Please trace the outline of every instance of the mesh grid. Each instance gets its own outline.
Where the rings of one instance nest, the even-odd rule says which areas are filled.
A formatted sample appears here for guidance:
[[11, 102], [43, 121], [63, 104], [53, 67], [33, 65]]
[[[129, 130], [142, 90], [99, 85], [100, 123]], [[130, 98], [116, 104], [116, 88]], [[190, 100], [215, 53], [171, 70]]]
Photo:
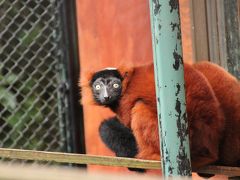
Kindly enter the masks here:
[[62, 38], [60, 8], [62, 5], [62, 0], [0, 0], [0, 147], [28, 149], [52, 151], [66, 151], [66, 134], [65, 130], [68, 126], [64, 118], [64, 114], [66, 110], [64, 106], [66, 99], [60, 87], [65, 83], [64, 79], [63, 52], [61, 45]]

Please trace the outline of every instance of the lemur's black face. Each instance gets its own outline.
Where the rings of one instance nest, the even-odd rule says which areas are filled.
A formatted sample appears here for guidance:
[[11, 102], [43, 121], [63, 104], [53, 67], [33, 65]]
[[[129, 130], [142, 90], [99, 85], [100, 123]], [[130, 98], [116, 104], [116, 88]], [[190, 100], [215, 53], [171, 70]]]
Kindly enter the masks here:
[[105, 70], [95, 73], [95, 74], [92, 79], [91, 85], [94, 99], [98, 104], [106, 106], [113, 106], [115, 102], [116, 103], [117, 103], [121, 96], [122, 86], [122, 79], [120, 75], [117, 70]]

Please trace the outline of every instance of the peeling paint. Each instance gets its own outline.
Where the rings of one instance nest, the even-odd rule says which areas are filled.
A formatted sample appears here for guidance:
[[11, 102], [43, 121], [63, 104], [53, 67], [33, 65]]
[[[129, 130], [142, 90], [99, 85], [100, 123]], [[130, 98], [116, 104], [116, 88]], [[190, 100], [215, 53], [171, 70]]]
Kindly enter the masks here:
[[178, 82], [176, 86], [177, 88], [177, 93], [176, 91], [175, 95], [178, 96], [181, 89], [181, 87], [179, 83]]
[[172, 174], [173, 174], [173, 172], [174, 168], [171, 166], [169, 166], [168, 169], [169, 173]]
[[177, 29], [178, 31], [180, 27], [178, 26], [180, 26], [179, 23], [175, 23], [171, 22], [170, 25], [172, 29], [172, 31], [175, 31], [177, 27]]
[[176, 70], [178, 70], [180, 66], [180, 64], [183, 64], [183, 59], [181, 55], [176, 52], [176, 50], [174, 50], [173, 55], [175, 62], [173, 65], [173, 68]]
[[177, 39], [180, 40], [181, 40], [181, 33], [180, 29], [177, 33]]
[[[187, 154], [183, 145], [184, 143], [187, 139], [186, 139], [188, 136], [188, 129], [186, 125], [187, 121], [186, 112], [183, 113], [183, 117], [182, 114], [181, 107], [182, 105], [178, 98], [177, 97], [176, 102], [175, 109], [177, 113], [176, 115], [177, 119], [177, 125], [178, 129], [177, 131], [177, 135], [180, 140], [180, 145], [177, 157], [178, 171], [179, 174], [185, 175], [185, 176], [190, 174], [191, 172], [191, 165], [190, 161], [187, 157]], [[181, 122], [182, 119], [184, 119], [184, 122]]]
[[176, 102], [176, 104], [175, 109], [178, 114], [181, 115], [181, 103], [177, 97]]
[[159, 122], [158, 120], [159, 124], [159, 132], [160, 134], [159, 135], [161, 149], [160, 147], [161, 155], [162, 159], [161, 157], [162, 167], [162, 171], [165, 172], [165, 158], [163, 158], [164, 152], [164, 148], [163, 150], [164, 144], [162, 140], [161, 141], [161, 136], [160, 135], [164, 134], [163, 133], [162, 131], [163, 127], [162, 129], [161, 118], [161, 113], [158, 114]]
[[[178, 129], [177, 131], [177, 135], [180, 140], [180, 144], [183, 145], [183, 143], [186, 139], [187, 133], [188, 135], [188, 131], [185, 120], [184, 122], [181, 122], [182, 117], [181, 104], [181, 103], [177, 97], [176, 102], [175, 109], [177, 113], [176, 115], [177, 119], [177, 121], [176, 119]], [[182, 118], [186, 118], [186, 112], [183, 113], [184, 117]]]
[[[165, 139], [163, 141], [162, 148], [163, 148], [165, 153], [163, 154], [164, 156], [163, 160], [164, 158], [164, 163], [167, 164], [168, 164], [168, 172], [171, 174], [173, 174], [174, 167], [172, 166], [170, 158], [170, 154], [167, 148], [166, 142], [164, 141], [166, 138], [162, 138]], [[167, 134], [168, 133], [164, 132], [164, 136], [167, 136]]]
[[[182, 118], [186, 124], [188, 122], [187, 117], [187, 113], [185, 111], [182, 117]], [[189, 131], [187, 130], [189, 129], [186, 129], [186, 133], [187, 135]], [[185, 106], [187, 105], [185, 104], [184, 104]], [[188, 127], [189, 126], [185, 127], [188, 128]]]
[[159, 2], [159, 0], [153, 0], [154, 6], [154, 15], [156, 16], [160, 11], [161, 6]]
[[160, 32], [162, 26], [161, 26], [159, 23], [158, 28]]
[[170, 0], [169, 3], [170, 7], [171, 7], [170, 11], [172, 14], [173, 10], [178, 10], [179, 8], [179, 4], [178, 0]]
[[[156, 77], [155, 84], [156, 82], [156, 87], [158, 88], [155, 88], [160, 90], [159, 77]], [[159, 72], [157, 66], [154, 70], [158, 75]], [[155, 63], [154, 66], [156, 66]]]
[[190, 161], [187, 157], [187, 154], [184, 147], [182, 146], [180, 146], [179, 153], [177, 156], [178, 169], [178, 173], [186, 176], [190, 176], [188, 175], [191, 174], [191, 165]]
[[176, 30], [177, 32], [177, 39], [180, 40], [181, 40], [181, 34], [180, 23], [180, 19], [177, 23], [175, 22], [171, 22], [170, 24], [172, 31], [172, 32]]

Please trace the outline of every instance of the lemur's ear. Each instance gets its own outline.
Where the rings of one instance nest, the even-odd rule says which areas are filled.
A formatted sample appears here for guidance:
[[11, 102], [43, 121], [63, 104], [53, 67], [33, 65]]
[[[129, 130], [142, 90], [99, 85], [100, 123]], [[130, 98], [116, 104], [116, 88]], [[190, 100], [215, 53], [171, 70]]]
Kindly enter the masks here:
[[122, 93], [124, 93], [132, 76], [134, 72], [134, 68], [132, 67], [120, 66], [122, 67], [117, 68], [117, 69], [120, 73], [123, 79], [122, 84]]
[[81, 96], [80, 103], [84, 105], [92, 105], [96, 104], [93, 98], [91, 87], [90, 85], [91, 81], [92, 78], [96, 71], [88, 71], [86, 72], [86, 71], [81, 73], [78, 85], [79, 85]]

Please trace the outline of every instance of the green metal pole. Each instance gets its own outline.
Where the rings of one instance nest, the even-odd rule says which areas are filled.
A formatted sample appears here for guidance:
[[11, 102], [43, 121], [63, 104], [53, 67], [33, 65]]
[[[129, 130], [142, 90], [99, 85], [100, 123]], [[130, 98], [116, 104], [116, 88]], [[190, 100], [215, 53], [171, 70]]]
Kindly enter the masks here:
[[152, 29], [152, 36], [154, 60], [155, 76], [158, 111], [159, 125], [159, 134], [161, 147], [162, 165], [162, 169], [164, 177], [175, 176], [191, 176], [191, 168], [187, 120], [184, 83], [183, 66], [180, 23], [179, 10], [179, 5], [178, 0], [150, 0], [151, 23]]

